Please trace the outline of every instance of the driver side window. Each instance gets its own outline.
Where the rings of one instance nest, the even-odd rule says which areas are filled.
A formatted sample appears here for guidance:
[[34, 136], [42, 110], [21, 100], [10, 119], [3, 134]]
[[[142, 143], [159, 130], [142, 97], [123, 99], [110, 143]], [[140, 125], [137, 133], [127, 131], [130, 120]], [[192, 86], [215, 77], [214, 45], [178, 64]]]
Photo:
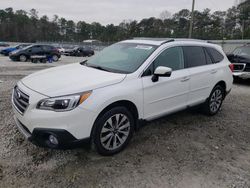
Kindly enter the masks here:
[[144, 73], [143, 76], [147, 76], [152, 75], [157, 67], [162, 66], [172, 68], [173, 71], [177, 70], [184, 69], [184, 57], [182, 47], [172, 47], [163, 51], [153, 62]]
[[173, 71], [183, 69], [184, 67], [184, 62], [183, 51], [181, 47], [171, 47], [173, 48], [169, 48], [164, 51], [155, 59], [153, 63], [154, 63], [154, 69], [155, 69], [159, 66], [163, 66], [167, 67], [172, 68]]

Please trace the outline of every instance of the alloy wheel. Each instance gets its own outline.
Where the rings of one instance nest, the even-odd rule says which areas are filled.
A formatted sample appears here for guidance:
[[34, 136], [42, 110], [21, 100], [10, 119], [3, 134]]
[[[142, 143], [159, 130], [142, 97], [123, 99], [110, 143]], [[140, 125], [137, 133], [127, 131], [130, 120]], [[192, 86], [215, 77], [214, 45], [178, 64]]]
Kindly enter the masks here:
[[52, 58], [54, 62], [55, 60], [55, 62], [59, 60], [57, 59], [59, 59], [57, 55], [53, 55]]
[[103, 126], [101, 130], [100, 136], [100, 140], [103, 147], [107, 150], [114, 150], [122, 146], [128, 138], [130, 132], [131, 124], [128, 117], [126, 115], [122, 114], [115, 114], [106, 121]]
[[25, 55], [21, 55], [19, 59], [21, 60], [19, 61], [25, 62], [27, 59]]
[[210, 102], [209, 106], [210, 104], [210, 109], [212, 113], [215, 113], [219, 110], [223, 100], [223, 95], [221, 90], [220, 89], [216, 89], [216, 91], [215, 89], [211, 96]]

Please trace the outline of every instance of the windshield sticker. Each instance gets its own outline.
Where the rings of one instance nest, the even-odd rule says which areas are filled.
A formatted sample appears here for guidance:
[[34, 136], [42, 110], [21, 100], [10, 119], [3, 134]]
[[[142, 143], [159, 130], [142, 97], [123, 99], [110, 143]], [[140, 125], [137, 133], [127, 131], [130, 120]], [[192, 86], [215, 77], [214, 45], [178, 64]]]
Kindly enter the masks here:
[[150, 50], [152, 49], [152, 46], [141, 45], [137, 45], [135, 48], [137, 49]]

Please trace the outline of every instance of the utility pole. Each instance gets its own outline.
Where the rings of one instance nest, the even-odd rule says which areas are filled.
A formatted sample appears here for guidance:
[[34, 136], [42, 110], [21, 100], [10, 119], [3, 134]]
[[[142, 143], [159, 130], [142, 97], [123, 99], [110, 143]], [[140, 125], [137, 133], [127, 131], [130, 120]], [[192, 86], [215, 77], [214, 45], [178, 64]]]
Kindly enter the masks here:
[[194, 16], [194, 12], [195, 0], [193, 0], [192, 5], [191, 19], [190, 22], [189, 34], [189, 38], [192, 38], [193, 24]]
[[245, 25], [245, 21], [243, 19], [242, 24], [242, 41], [244, 39], [244, 35]]

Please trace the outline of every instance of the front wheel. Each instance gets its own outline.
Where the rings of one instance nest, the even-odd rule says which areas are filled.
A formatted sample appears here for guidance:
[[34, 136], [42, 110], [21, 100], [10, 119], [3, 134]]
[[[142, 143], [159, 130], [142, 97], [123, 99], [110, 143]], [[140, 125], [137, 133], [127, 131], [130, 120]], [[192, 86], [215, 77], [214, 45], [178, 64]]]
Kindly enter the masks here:
[[203, 107], [206, 114], [212, 116], [216, 114], [217, 114], [220, 109], [224, 99], [225, 94], [225, 90], [219, 85], [217, 85], [212, 91], [209, 97], [206, 102], [205, 102]]
[[26, 62], [27, 61], [27, 57], [24, 55], [20, 55], [19, 60], [22, 62]]
[[102, 155], [112, 155], [117, 153], [123, 150], [127, 145], [132, 137], [134, 130], [135, 125], [135, 121], [132, 114], [124, 107], [114, 107], [114, 108], [106, 112], [98, 118], [95, 124], [95, 128], [93, 136], [94, 142], [95, 147], [98, 153]]

